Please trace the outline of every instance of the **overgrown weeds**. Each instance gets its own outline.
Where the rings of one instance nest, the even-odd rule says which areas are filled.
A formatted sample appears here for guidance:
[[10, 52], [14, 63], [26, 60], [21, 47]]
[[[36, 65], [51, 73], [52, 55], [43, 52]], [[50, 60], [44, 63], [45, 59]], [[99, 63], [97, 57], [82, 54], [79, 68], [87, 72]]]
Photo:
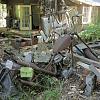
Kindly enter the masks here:
[[[18, 97], [19, 99], [17, 100], [59, 100], [59, 97], [60, 99], [63, 83], [63, 81], [62, 80], [58, 80], [57, 78], [44, 75], [40, 75], [42, 76], [38, 78], [41, 78], [36, 80], [38, 81], [34, 83], [36, 84], [31, 85], [33, 86], [28, 86], [21, 83], [17, 83], [18, 87], [17, 85], [18, 89], [19, 93], [18, 92]], [[16, 97], [11, 97], [7, 100], [15, 100], [14, 98]]]
[[87, 42], [89, 41], [98, 40], [100, 39], [100, 24], [91, 24], [87, 26], [84, 31], [81, 32], [80, 35], [82, 38], [83, 39]]

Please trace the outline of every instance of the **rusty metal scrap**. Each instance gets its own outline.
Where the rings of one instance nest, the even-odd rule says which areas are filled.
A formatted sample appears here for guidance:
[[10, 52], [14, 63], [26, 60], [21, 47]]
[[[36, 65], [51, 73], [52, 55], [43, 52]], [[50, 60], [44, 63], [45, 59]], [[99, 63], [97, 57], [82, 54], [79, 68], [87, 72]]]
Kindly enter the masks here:
[[72, 41], [70, 36], [69, 35], [65, 35], [65, 36], [58, 38], [58, 39], [55, 43], [53, 47], [53, 52], [56, 53], [66, 49], [70, 46]]
[[[42, 72], [46, 74], [48, 74], [52, 76], [56, 76], [57, 73], [51, 72], [47, 70], [40, 68], [34, 63], [28, 63], [24, 61], [19, 60], [16, 56], [17, 55], [12, 54], [11, 60], [12, 59], [13, 60], [18, 64], [24, 66], [28, 66], [38, 71]], [[11, 55], [11, 53], [10, 53], [5, 50], [5, 52], [9, 55]], [[49, 63], [49, 65], [50, 65], [50, 64]]]
[[94, 87], [95, 89], [96, 82], [96, 78], [94, 74], [93, 73], [91, 74], [90, 72], [90, 74], [86, 76], [86, 88], [84, 93], [86, 96], [90, 96], [92, 94]]
[[87, 48], [83, 50], [86, 57], [95, 61], [99, 61], [97, 57], [92, 54], [88, 48]]

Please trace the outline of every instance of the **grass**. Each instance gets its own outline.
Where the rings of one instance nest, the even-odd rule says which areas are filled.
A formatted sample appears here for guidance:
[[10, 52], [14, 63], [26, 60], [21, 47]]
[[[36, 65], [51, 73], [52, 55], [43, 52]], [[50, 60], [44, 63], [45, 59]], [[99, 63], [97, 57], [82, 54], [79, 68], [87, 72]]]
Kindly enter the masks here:
[[87, 26], [84, 31], [80, 33], [80, 35], [85, 41], [89, 41], [98, 40], [100, 39], [100, 24], [91, 24]]
[[[40, 80], [36, 83], [42, 85], [45, 87], [46, 87], [46, 88], [34, 86], [34, 84], [32, 87], [28, 86], [24, 86], [22, 87], [23, 84], [18, 83], [20, 84], [16, 84], [19, 85], [19, 92], [20, 90], [19, 95], [19, 100], [33, 100], [34, 97], [34, 100], [59, 100], [60, 99], [63, 83], [63, 81], [59, 80], [54, 77], [46, 76], [47, 75], [42, 75], [42, 79], [41, 77]], [[15, 97], [9, 97], [9, 99], [7, 100], [16, 100]]]

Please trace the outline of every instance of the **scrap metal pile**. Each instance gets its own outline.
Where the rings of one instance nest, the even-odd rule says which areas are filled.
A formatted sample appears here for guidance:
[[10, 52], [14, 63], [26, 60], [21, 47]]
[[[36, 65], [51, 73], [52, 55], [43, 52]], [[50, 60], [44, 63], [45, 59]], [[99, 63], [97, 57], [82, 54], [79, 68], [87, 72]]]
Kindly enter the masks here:
[[[52, 43], [42, 43], [35, 45], [33, 45], [31, 49], [28, 49], [28, 47], [25, 51], [25, 47], [19, 51], [19, 50], [5, 48], [1, 47], [2, 53], [0, 63], [0, 82], [2, 87], [1, 96], [3, 99], [15, 92], [16, 93], [15, 85], [14, 85], [13, 81], [18, 80], [22, 83], [25, 84], [31, 85], [36, 81], [34, 81], [37, 77], [39, 74], [43, 74], [48, 75], [55, 77], [59, 79], [67, 79], [71, 77], [71, 75], [77, 75], [77, 77], [84, 79], [85, 84], [83, 92], [84, 90], [84, 95], [89, 96], [90, 96], [95, 88], [96, 84], [96, 83], [100, 82], [100, 59], [99, 61], [100, 55], [99, 57], [100, 53], [99, 50], [95, 50], [95, 48], [100, 48], [100, 41], [98, 41], [91, 43], [87, 44], [82, 41], [84, 43], [79, 44], [75, 44], [75, 43], [74, 35], [76, 35], [78, 35], [76, 33], [73, 35], [74, 34], [67, 34], [58, 38], [55, 42], [52, 49]], [[82, 73], [85, 69], [87, 73]], [[85, 74], [85, 77], [82, 75]], [[79, 36], [78, 37], [81, 39]], [[48, 46], [49, 44], [49, 48]]]
[[[2, 90], [0, 93], [0, 98], [4, 100], [6, 100], [9, 96], [18, 94], [17, 93], [17, 88], [14, 82], [15, 81], [17, 80], [20, 83], [26, 84], [31, 86], [37, 82], [38, 77], [44, 74], [45, 75], [49, 75], [57, 78], [58, 79], [69, 79], [72, 75], [76, 75], [78, 78], [83, 80], [85, 84], [84, 83], [84, 88], [82, 88], [83, 92], [83, 95], [90, 96], [95, 88], [96, 84], [96, 83], [100, 82], [100, 50], [99, 52], [100, 46], [100, 41], [96, 41], [92, 43], [86, 43], [81, 39], [77, 33], [77, 32], [66, 33], [62, 34], [62, 32], [59, 37], [56, 38], [54, 29], [54, 27], [52, 32], [51, 30], [51, 34], [46, 34], [49, 38], [45, 40], [49, 40], [42, 43], [38, 43], [28, 48], [28, 46], [25, 50], [25, 47], [21, 48], [20, 46], [21, 42], [20, 39], [17, 38], [17, 40], [14, 47], [18, 47], [16, 48], [11, 47], [9, 48], [5, 46], [8, 46], [1, 45], [1, 49], [0, 49], [2, 53], [0, 53], [0, 82]], [[44, 31], [45, 33], [47, 32], [47, 28], [45, 28], [45, 23], [43, 23], [44, 27]], [[78, 38], [81, 42], [81, 44], [76, 43]], [[81, 17], [78, 15], [73, 16], [73, 18], [76, 17]], [[49, 19], [52, 17], [50, 12], [49, 16], [50, 15]], [[1, 44], [3, 44], [4, 41], [1, 41]], [[42, 34], [41, 37], [43, 36]], [[85, 71], [84, 73], [82, 72]], [[43, 85], [38, 85], [41, 86]], [[76, 38], [77, 36], [77, 40]]]

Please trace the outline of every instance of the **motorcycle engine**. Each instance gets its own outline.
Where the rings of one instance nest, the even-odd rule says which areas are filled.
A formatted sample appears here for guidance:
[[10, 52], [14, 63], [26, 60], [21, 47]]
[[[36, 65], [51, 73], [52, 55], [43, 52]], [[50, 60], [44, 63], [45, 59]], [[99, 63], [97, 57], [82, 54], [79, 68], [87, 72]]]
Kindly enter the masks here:
[[58, 63], [62, 61], [63, 60], [63, 56], [61, 54], [57, 54], [54, 59], [54, 63]]
[[71, 56], [67, 53], [65, 54], [57, 54], [54, 59], [54, 63], [58, 63], [62, 62], [62, 64], [67, 66], [68, 65], [71, 63]]
[[70, 55], [67, 53], [66, 53], [63, 58], [63, 65], [68, 66], [71, 62], [71, 55]]

